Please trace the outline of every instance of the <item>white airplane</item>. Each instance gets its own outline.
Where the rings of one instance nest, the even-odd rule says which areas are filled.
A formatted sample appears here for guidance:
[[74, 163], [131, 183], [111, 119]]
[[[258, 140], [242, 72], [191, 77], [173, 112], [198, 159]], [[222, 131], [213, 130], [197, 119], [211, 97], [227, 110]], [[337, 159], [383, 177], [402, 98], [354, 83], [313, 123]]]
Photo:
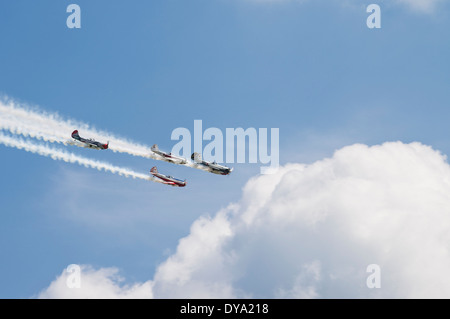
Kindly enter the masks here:
[[151, 174], [156, 177], [162, 180], [164, 184], [173, 186], [182, 187], [186, 186], [187, 183], [186, 180], [182, 181], [184, 180], [177, 179], [171, 176], [162, 174], [158, 172], [156, 166], [150, 170], [150, 172]]
[[209, 162], [202, 160], [201, 154], [195, 152], [191, 155], [191, 159], [196, 163], [203, 166], [210, 172], [216, 174], [222, 175], [226, 175], [230, 174], [233, 170], [233, 168], [231, 168], [218, 164], [214, 161], [213, 162]]
[[185, 158], [177, 157], [179, 156], [172, 155], [172, 153], [166, 153], [162, 151], [160, 151], [157, 144], [154, 144], [151, 148], [152, 151], [163, 158], [163, 160], [169, 162], [177, 164], [186, 164], [187, 162]]

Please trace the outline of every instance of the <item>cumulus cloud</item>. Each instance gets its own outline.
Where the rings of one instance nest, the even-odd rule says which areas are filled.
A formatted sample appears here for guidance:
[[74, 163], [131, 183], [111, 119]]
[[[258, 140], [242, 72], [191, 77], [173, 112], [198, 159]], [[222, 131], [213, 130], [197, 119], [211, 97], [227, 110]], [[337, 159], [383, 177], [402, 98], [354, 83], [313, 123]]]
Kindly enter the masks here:
[[144, 298], [153, 298], [152, 291], [151, 282], [139, 283], [132, 285], [124, 285], [121, 283], [125, 280], [119, 274], [118, 268], [103, 268], [96, 270], [87, 265], [81, 265], [75, 273], [70, 266], [66, 269], [44, 290], [38, 294], [38, 298], [47, 299], [55, 299], [59, 298], [66, 299], [124, 299], [129, 298], [133, 299]]
[[[133, 295], [161, 298], [305, 298], [450, 298], [450, 278], [447, 274], [450, 266], [450, 167], [444, 155], [428, 146], [418, 143], [387, 142], [381, 145], [369, 146], [358, 144], [345, 147], [335, 152], [334, 156], [309, 164], [287, 164], [272, 175], [262, 175], [250, 179], [243, 190], [242, 199], [211, 216], [203, 216], [192, 224], [189, 236], [181, 239], [175, 253], [159, 266], [151, 281], [132, 286]], [[121, 288], [102, 271], [92, 271], [93, 278], [104, 276], [106, 280], [98, 280], [98, 286], [92, 285], [93, 292], [120, 297], [130, 295], [130, 287]], [[368, 278], [367, 265], [379, 265], [382, 288], [369, 288], [366, 283]], [[58, 296], [57, 283], [64, 280], [61, 275], [41, 296]]]

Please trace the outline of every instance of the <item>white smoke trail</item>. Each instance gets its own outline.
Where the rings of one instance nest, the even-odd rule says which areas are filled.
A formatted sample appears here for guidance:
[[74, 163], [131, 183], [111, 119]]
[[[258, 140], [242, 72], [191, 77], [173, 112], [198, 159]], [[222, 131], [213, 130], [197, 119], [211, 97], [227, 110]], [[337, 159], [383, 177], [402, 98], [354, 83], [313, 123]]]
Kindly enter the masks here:
[[[71, 133], [76, 129], [80, 130], [80, 135], [86, 138], [96, 137], [94, 138], [102, 143], [112, 141], [108, 148], [114, 152], [126, 153], [135, 156], [165, 161], [163, 157], [153, 153], [149, 147], [115, 136], [110, 133], [91, 128], [88, 124], [72, 120], [63, 119], [57, 114], [34, 110], [29, 107], [15, 103], [14, 101], [0, 98], [0, 130], [6, 130], [14, 134], [54, 143], [84, 147], [84, 144], [71, 139]], [[203, 166], [196, 163], [187, 161], [187, 163], [179, 165], [207, 171], [209, 170]]]
[[54, 160], [60, 160], [69, 163], [75, 163], [83, 166], [105, 171], [120, 175], [121, 176], [142, 179], [162, 183], [160, 180], [146, 174], [138, 173], [126, 168], [116, 166], [103, 162], [90, 159], [58, 149], [49, 147], [45, 145], [37, 144], [33, 143], [30, 141], [19, 138], [8, 136], [0, 132], [0, 143], [8, 147], [11, 147], [27, 151], [33, 153], [52, 158]]
[[14, 102], [10, 100], [8, 101], [0, 101], [0, 129], [7, 130], [14, 134], [22, 135], [26, 137], [31, 137], [54, 143], [62, 143], [67, 144], [71, 142], [71, 134], [75, 129], [79, 129], [81, 135], [87, 138], [95, 137], [95, 139], [104, 143], [111, 141], [110, 149], [115, 152], [126, 153], [147, 158], [160, 159], [151, 151], [149, 147], [117, 137], [107, 132], [97, 130], [84, 123], [72, 120], [63, 119], [59, 115], [33, 110], [28, 107], [18, 105]]

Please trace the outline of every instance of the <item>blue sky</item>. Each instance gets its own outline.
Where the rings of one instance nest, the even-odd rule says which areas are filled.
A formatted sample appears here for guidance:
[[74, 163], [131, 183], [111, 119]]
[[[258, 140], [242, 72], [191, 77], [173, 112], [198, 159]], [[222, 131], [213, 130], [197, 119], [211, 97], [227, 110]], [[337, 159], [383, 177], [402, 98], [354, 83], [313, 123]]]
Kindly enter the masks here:
[[[202, 119], [204, 128], [280, 128], [280, 163], [298, 162], [309, 163], [332, 155], [336, 149], [356, 143], [376, 144], [388, 141], [421, 142], [450, 155], [447, 133], [450, 93], [450, 13], [448, 3], [438, 1], [432, 10], [416, 9], [407, 1], [379, 2], [382, 12], [382, 29], [368, 29], [366, 8], [372, 1], [260, 1], [256, 0], [122, 1], [75, 1], [81, 8], [81, 29], [68, 29], [66, 25], [68, 1], [24, 1], [4, 1], [0, 6], [0, 92], [21, 103], [38, 106], [41, 110], [89, 123], [95, 127], [146, 145], [157, 144], [168, 151], [176, 142], [170, 140], [171, 132], [179, 126], [193, 130], [194, 119]], [[192, 223], [202, 215], [215, 213], [241, 197], [243, 187], [249, 178], [259, 173], [259, 164], [238, 164], [231, 176], [221, 176], [121, 154], [80, 149], [70, 151], [146, 173], [157, 163], [159, 170], [189, 181], [187, 188], [181, 189], [130, 179], [42, 157], [1, 145], [0, 298], [26, 298], [35, 296], [70, 264], [88, 264], [97, 267], [118, 267], [129, 282], [150, 280], [158, 265], [174, 252], [180, 239], [188, 234]]]

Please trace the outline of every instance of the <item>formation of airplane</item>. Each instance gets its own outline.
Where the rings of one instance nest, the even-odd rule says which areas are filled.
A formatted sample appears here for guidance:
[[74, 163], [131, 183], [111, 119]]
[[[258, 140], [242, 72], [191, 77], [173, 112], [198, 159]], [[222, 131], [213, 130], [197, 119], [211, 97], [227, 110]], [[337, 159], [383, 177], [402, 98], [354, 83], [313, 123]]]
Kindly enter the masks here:
[[171, 185], [171, 186], [182, 187], [186, 186], [187, 182], [173, 177], [169, 175], [165, 175], [158, 172], [156, 166], [150, 170], [150, 172], [151, 174], [156, 177], [162, 180], [164, 184]]
[[[212, 173], [222, 175], [229, 175], [234, 169], [212, 162], [204, 161], [199, 153], [194, 152], [191, 157], [195, 164], [199, 165]], [[105, 144], [104, 144], [93, 139], [87, 139], [80, 137], [78, 130], [74, 130], [71, 135], [73, 139], [81, 143], [83, 147], [99, 150], [105, 150], [109, 148], [109, 141]], [[156, 166], [150, 170], [150, 174], [161, 180], [164, 184], [177, 187], [185, 187], [187, 183], [186, 180], [180, 180], [169, 175], [165, 175], [158, 172]], [[151, 148], [152, 152], [160, 156], [162, 160], [173, 163], [182, 165], [187, 164], [187, 160], [184, 158], [176, 156], [171, 153], [167, 153], [159, 150], [157, 144], [154, 144]]]
[[204, 167], [209, 171], [212, 173], [222, 175], [226, 175], [230, 174], [233, 170], [233, 168], [227, 167], [216, 163], [215, 161], [211, 162], [204, 161], [201, 156], [201, 154], [195, 152], [191, 155], [191, 159], [196, 163], [203, 166]]
[[109, 142], [105, 144], [99, 142], [92, 139], [86, 139], [79, 136], [78, 130], [76, 130], [72, 132], [72, 138], [84, 144], [82, 144], [82, 145], [87, 148], [91, 148], [99, 150], [104, 150], [108, 149], [109, 145]]
[[162, 157], [165, 161], [177, 164], [186, 164], [187, 162], [185, 158], [183, 158], [176, 156], [171, 153], [166, 153], [162, 151], [160, 151], [157, 144], [154, 144], [151, 148], [152, 152]]

